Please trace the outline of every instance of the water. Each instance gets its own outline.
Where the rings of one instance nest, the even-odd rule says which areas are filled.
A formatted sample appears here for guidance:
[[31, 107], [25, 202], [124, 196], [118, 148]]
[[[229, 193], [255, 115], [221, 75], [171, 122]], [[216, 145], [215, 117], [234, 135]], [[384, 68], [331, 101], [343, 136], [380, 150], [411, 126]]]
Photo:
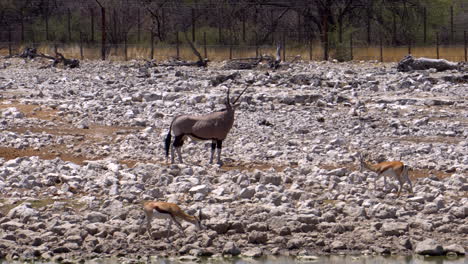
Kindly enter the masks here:
[[[431, 264], [468, 264], [468, 257], [437, 257], [415, 256], [354, 256], [345, 255], [341, 256], [320, 256], [300, 257], [296, 258], [290, 257], [265, 257], [256, 259], [244, 258], [219, 258], [193, 259], [190, 257], [179, 257], [167, 259], [161, 259], [151, 258], [149, 261], [145, 260], [141, 260], [137, 263], [168, 264], [190, 263], [213, 264], [292, 264], [301, 263], [305, 264], [309, 263], [313, 264], [317, 263], [338, 264], [412, 264], [420, 264], [424, 263]], [[96, 264], [134, 263], [138, 262], [124, 259], [98, 259], [88, 261], [85, 263]], [[52, 264], [55, 262], [43, 262], [39, 261], [35, 262], [13, 261], [0, 261], [0, 264], [14, 264], [25, 263], [48, 264]]]

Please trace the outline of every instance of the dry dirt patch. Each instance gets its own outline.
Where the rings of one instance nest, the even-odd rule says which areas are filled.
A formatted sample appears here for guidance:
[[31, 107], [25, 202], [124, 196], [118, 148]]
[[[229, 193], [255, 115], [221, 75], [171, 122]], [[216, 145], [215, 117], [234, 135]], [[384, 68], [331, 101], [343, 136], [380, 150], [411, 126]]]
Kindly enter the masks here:
[[101, 158], [86, 157], [81, 155], [76, 155], [68, 153], [64, 151], [65, 146], [60, 145], [50, 147], [37, 150], [30, 148], [20, 149], [4, 147], [0, 147], [0, 157], [9, 160], [18, 158], [23, 157], [29, 157], [36, 156], [42, 159], [46, 160], [50, 160], [58, 158], [64, 161], [68, 161], [72, 162], [76, 164], [83, 165], [85, 160], [96, 160]]
[[27, 104], [23, 104], [16, 102], [11, 102], [13, 103], [4, 104], [0, 104], [0, 109], [4, 109], [12, 107], [14, 107], [28, 118], [35, 118], [43, 120], [53, 120], [58, 117], [57, 113], [58, 111], [51, 108], [46, 108], [42, 106], [33, 104], [29, 105]]
[[227, 162], [222, 165], [220, 169], [226, 171], [230, 171], [235, 170], [252, 172], [255, 170], [266, 171], [273, 168], [276, 171], [281, 172], [285, 170], [287, 168], [293, 168], [297, 167], [297, 165], [275, 164], [257, 162], [249, 163], [239, 161], [237, 162]]
[[456, 144], [460, 143], [463, 139], [456, 137], [439, 136], [425, 137], [418, 137], [406, 136], [408, 137], [395, 138], [391, 138], [392, 140], [397, 141], [403, 141], [415, 143], [419, 144], [420, 143], [431, 143], [452, 144]]

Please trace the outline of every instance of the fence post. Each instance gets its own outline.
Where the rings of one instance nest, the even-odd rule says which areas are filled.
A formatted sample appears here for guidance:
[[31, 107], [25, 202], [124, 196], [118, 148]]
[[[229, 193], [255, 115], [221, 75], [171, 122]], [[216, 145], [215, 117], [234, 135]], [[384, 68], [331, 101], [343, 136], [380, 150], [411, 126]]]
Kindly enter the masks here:
[[246, 32], [245, 17], [245, 12], [242, 16], [242, 40], [245, 44], [246, 40]]
[[310, 37], [309, 44], [309, 60], [312, 61], [313, 57], [313, 39], [314, 38]]
[[371, 43], [371, 12], [370, 7], [367, 7], [367, 13], [366, 11], [367, 15], [367, 42], [369, 46]]
[[[49, 41], [49, 33], [48, 18], [48, 14], [46, 13], [44, 18], [45, 20], [45, 29], [46, 37], [46, 41]], [[48, 12], [48, 11], [49, 10], [45, 11]]]
[[103, 7], [101, 7], [102, 19], [102, 35], [101, 46], [102, 60], [105, 60], [106, 54], [106, 23], [105, 12], [105, 8]]
[[106, 52], [106, 46], [105, 48], [106, 42], [106, 24], [105, 13], [105, 9], [103, 5], [97, 0], [96, 1], [101, 8], [102, 30], [101, 49], [101, 54], [102, 60], [105, 60]]
[[80, 38], [80, 44], [79, 42], [80, 46], [80, 59], [83, 60], [83, 44], [82, 37], [82, 33], [81, 31], [79, 32]]
[[139, 44], [140, 41], [140, 33], [141, 29], [140, 12], [140, 8], [138, 8], [137, 11], [137, 40]]
[[424, 40], [424, 44], [426, 44], [427, 40], [427, 10], [425, 6], [423, 9], [423, 26], [424, 32], [423, 31], [424, 38], [423, 36]]
[[351, 32], [350, 37], [350, 58], [351, 60], [355, 59], [353, 57], [353, 35]]
[[8, 27], [8, 44], [9, 56], [12, 56], [12, 42], [11, 31], [11, 27]]
[[464, 52], [465, 62], [467, 62], [468, 61], [467, 54], [468, 56], [467, 51], [467, 33], [468, 32], [464, 31]]
[[204, 50], [204, 58], [206, 59], [208, 58], [207, 54], [208, 56], [207, 51], [207, 45], [206, 36], [206, 32], [203, 33]]
[[219, 18], [222, 18], [222, 10], [224, 9], [219, 8], [217, 9], [218, 15], [218, 20], [217, 24], [218, 30], [218, 43], [221, 44], [222, 42], [222, 32], [221, 21], [223, 21]]
[[230, 39], [229, 54], [229, 59], [232, 60], [233, 45], [233, 39], [231, 35]]
[[128, 60], [127, 45], [127, 33], [125, 33], [124, 36], [124, 56], [126, 62]]
[[191, 9], [192, 21], [192, 41], [194, 42], [196, 41], [195, 32], [196, 31], [195, 26], [195, 9], [193, 8]]
[[95, 40], [94, 37], [94, 9], [92, 8], [90, 8], [91, 23], [90, 27], [91, 25], [91, 42], [93, 42], [93, 44]]
[[325, 13], [322, 18], [323, 20], [323, 39], [322, 41], [324, 45], [324, 60], [327, 61], [328, 61], [328, 23], [327, 16]]
[[408, 54], [411, 54], [411, 38], [408, 38]]
[[436, 32], [436, 49], [437, 59], [439, 59], [439, 34], [440, 33]]
[[21, 16], [21, 44], [25, 41], [25, 37], [24, 22], [23, 11], [21, 14], [22, 18]]
[[453, 42], [454, 38], [454, 13], [453, 6], [450, 6], [450, 15], [451, 21], [450, 19], [451, 27], [451, 42]]
[[150, 30], [150, 36], [151, 46], [151, 50], [150, 59], [153, 60], [154, 58], [154, 35], [152, 30]]
[[286, 47], [287, 49], [286, 44], [286, 33], [283, 32], [282, 40], [283, 52], [283, 61], [286, 62]]
[[70, 43], [72, 39], [71, 32], [71, 12], [69, 8], [68, 9], [68, 15], [67, 13], [68, 17], [68, 36]]
[[258, 35], [256, 31], [255, 34], [255, 57], [257, 58], [259, 57], [258, 42]]
[[382, 34], [380, 34], [380, 62], [383, 62], [383, 45]]
[[302, 39], [301, 22], [301, 16], [299, 12], [297, 14], [297, 26], [298, 30], [297, 32], [298, 34], [297, 39], [298, 43], [302, 44]]
[[179, 43], [179, 35], [177, 30], [176, 33], [176, 57], [178, 60], [180, 56]]

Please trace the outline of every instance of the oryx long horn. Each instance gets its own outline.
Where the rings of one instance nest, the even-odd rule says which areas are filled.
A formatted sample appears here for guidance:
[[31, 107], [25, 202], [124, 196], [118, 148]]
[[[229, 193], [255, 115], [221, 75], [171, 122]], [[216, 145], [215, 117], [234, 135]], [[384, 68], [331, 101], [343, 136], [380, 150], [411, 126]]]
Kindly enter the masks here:
[[235, 104], [237, 101], [242, 95], [249, 87], [248, 85], [240, 94], [236, 99], [233, 104]]
[[230, 100], [229, 96], [230, 92], [230, 87], [228, 87], [227, 94], [227, 104], [230, 105]]
[[199, 212], [199, 218], [198, 216], [200, 222], [202, 219], [202, 211], [200, 207]]

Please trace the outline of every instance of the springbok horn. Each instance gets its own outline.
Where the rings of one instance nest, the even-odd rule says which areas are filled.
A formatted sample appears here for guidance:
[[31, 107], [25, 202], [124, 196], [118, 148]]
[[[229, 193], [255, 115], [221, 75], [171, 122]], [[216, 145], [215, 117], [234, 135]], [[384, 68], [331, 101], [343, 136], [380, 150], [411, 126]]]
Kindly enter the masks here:
[[242, 95], [249, 87], [248, 85], [240, 94], [236, 99], [233, 104], [235, 104], [237, 101]]

